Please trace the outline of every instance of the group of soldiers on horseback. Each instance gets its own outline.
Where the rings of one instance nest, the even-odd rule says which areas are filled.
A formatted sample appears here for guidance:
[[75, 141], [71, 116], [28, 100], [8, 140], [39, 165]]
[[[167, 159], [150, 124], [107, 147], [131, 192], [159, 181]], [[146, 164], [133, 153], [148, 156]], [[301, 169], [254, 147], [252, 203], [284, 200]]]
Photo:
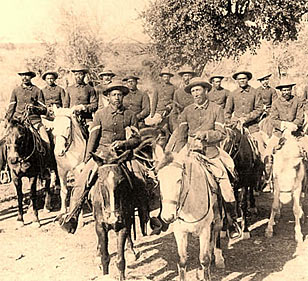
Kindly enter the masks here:
[[[257, 78], [262, 84], [257, 90], [249, 85], [253, 73], [243, 70], [232, 75], [238, 86], [232, 93], [220, 85], [225, 76], [213, 75], [208, 82], [198, 76], [191, 67], [183, 66], [178, 73], [183, 81], [178, 89], [170, 81], [174, 74], [166, 67], [160, 73], [161, 81], [155, 87], [151, 103], [148, 95], [138, 89], [139, 76], [129, 75], [120, 80], [113, 80], [115, 74], [109, 69], [99, 74], [102, 80], [100, 84], [94, 87], [84, 83], [88, 69], [81, 64], [71, 69], [75, 79], [75, 84], [63, 89], [55, 83], [59, 73], [49, 70], [41, 76], [46, 82], [46, 87], [41, 90], [31, 83], [31, 79], [35, 77], [35, 73], [27, 70], [17, 73], [21, 76], [22, 84], [13, 90], [5, 119], [9, 123], [13, 118], [22, 119], [27, 109], [27, 117], [43, 141], [47, 144], [46, 165], [54, 182], [57, 168], [52, 146], [52, 141], [41, 119], [53, 119], [52, 106], [73, 108], [79, 119], [88, 143], [83, 162], [76, 169], [81, 173], [76, 177], [72, 193], [69, 214], [65, 215], [61, 225], [69, 232], [74, 233], [76, 229], [81, 205], [97, 178], [96, 165], [92, 158], [93, 153], [99, 154], [102, 158], [111, 151], [118, 155], [138, 147], [142, 141], [140, 130], [153, 126], [159, 127], [165, 135], [171, 134], [172, 146], [168, 143], [166, 150], [178, 152], [187, 144], [189, 150], [198, 152], [209, 159], [211, 173], [213, 174], [224, 200], [225, 210], [233, 220], [229, 225], [229, 237], [235, 238], [241, 235], [237, 221], [236, 206], [232, 183], [236, 176], [233, 161], [230, 155], [219, 148], [219, 143], [226, 138], [226, 126], [239, 128], [248, 138], [256, 158], [261, 156], [266, 166], [266, 179], [270, 179], [273, 150], [279, 143], [281, 133], [286, 127], [294, 132], [300, 132], [304, 122], [303, 102], [291, 93], [294, 83], [286, 82], [277, 86], [278, 94], [269, 84], [270, 73]], [[264, 140], [260, 140], [259, 128], [258, 124], [265, 115], [269, 118], [273, 131], [266, 146], [265, 154], [260, 156]], [[136, 203], [142, 220], [148, 221], [147, 193], [139, 188], [136, 192]], [[141, 164], [131, 161], [129, 173], [137, 178], [143, 177], [144, 170]], [[154, 233], [159, 233], [163, 223], [159, 218], [154, 218]], [[304, 150], [308, 151], [306, 147], [305, 136], [300, 141]], [[127, 158], [132, 160], [133, 156]]]

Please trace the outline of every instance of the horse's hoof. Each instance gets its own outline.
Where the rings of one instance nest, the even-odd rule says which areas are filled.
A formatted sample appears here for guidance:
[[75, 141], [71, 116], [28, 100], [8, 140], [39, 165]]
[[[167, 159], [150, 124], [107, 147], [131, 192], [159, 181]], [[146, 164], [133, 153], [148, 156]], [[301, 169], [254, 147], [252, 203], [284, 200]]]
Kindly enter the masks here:
[[16, 223], [16, 229], [23, 227], [24, 227], [24, 221], [22, 220], [17, 220]]
[[270, 238], [274, 237], [273, 236], [273, 231], [269, 230], [266, 230], [265, 233], [265, 237]]
[[39, 221], [33, 221], [31, 225], [31, 227], [36, 228], [40, 228], [41, 226]]
[[226, 238], [227, 234], [226, 235], [226, 231], [221, 231], [220, 234], [220, 238]]
[[250, 232], [246, 231], [248, 232], [243, 232], [242, 237], [244, 240], [250, 239], [251, 237], [251, 236]]
[[219, 269], [224, 269], [225, 268], [225, 264], [224, 260], [222, 260], [216, 261], [215, 259], [215, 267]]

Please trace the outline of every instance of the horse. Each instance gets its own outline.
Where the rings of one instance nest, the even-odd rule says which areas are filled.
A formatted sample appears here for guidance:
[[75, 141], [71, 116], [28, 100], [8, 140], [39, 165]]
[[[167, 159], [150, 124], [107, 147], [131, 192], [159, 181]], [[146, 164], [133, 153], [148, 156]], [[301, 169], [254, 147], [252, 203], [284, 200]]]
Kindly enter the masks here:
[[54, 113], [53, 128], [52, 132], [54, 139], [54, 145], [55, 143], [54, 151], [56, 159], [60, 184], [61, 192], [60, 190], [61, 204], [61, 213], [66, 213], [67, 209], [66, 206], [66, 202], [68, 194], [67, 183], [67, 176], [69, 172], [75, 172], [75, 168], [83, 161], [85, 153], [86, 147], [86, 141], [82, 133], [80, 126], [72, 109], [66, 108], [61, 108], [53, 107]]
[[[18, 214], [17, 221], [23, 225], [24, 225], [23, 208], [22, 178], [26, 176], [29, 180], [33, 214], [33, 225], [40, 227], [40, 223], [38, 215], [37, 192], [37, 179], [42, 177], [44, 165], [43, 160], [47, 148], [44, 144], [38, 133], [29, 120], [26, 118], [23, 120], [12, 120], [9, 124], [6, 132], [5, 143], [7, 151], [7, 160], [12, 176], [12, 181], [17, 191], [18, 203]], [[46, 192], [44, 208], [48, 210], [51, 210], [50, 178], [46, 178], [45, 187]]]
[[95, 220], [95, 226], [98, 239], [98, 248], [102, 263], [103, 275], [109, 274], [110, 255], [108, 251], [108, 234], [109, 230], [114, 230], [117, 235], [117, 266], [119, 274], [119, 280], [125, 280], [125, 265], [126, 263], [124, 253], [126, 239], [132, 248], [133, 246], [130, 237], [132, 226], [134, 222], [134, 217], [135, 203], [132, 180], [126, 167], [123, 163], [124, 162], [128, 151], [127, 151], [118, 157], [110, 153], [110, 155], [105, 155], [104, 159], [93, 153], [92, 156], [98, 165], [98, 179], [95, 185], [90, 192], [90, 196], [93, 206], [93, 213]]
[[221, 219], [217, 211], [219, 209], [217, 197], [212, 192], [210, 186], [214, 180], [209, 172], [205, 172], [197, 159], [202, 156], [196, 152], [190, 152], [189, 156], [185, 146], [179, 153], [165, 152], [158, 144], [154, 152], [156, 163], [157, 174], [160, 185], [161, 199], [162, 205], [161, 218], [167, 223], [173, 223], [173, 230], [177, 245], [179, 257], [178, 269], [179, 273], [179, 281], [186, 281], [186, 275], [188, 234], [193, 233], [199, 237], [200, 247], [199, 258], [200, 266], [197, 270], [197, 276], [198, 280], [210, 280], [210, 267], [213, 251], [215, 256], [215, 263], [217, 267], [224, 268], [224, 260], [220, 246], [220, 238], [219, 234], [222, 226]]
[[232, 158], [234, 162], [236, 173], [237, 171], [237, 179], [234, 180], [234, 193], [238, 206], [238, 214], [242, 221], [241, 222], [243, 237], [241, 238], [249, 238], [250, 234], [248, 228], [248, 223], [247, 219], [248, 211], [248, 202], [249, 200], [251, 210], [256, 213], [257, 209], [255, 203], [254, 192], [253, 194], [254, 189], [260, 186], [264, 168], [261, 159], [253, 150], [250, 141], [245, 133], [238, 128], [234, 127], [235, 128], [227, 128], [227, 136], [225, 140], [221, 142], [221, 148], [227, 152]]
[[289, 132], [285, 131], [279, 145], [275, 150], [273, 157], [273, 168], [274, 190], [274, 195], [269, 222], [265, 233], [266, 237], [273, 237], [273, 226], [275, 222], [275, 218], [276, 214], [280, 214], [281, 205], [289, 203], [293, 198], [293, 212], [295, 219], [295, 240], [300, 244], [303, 240], [303, 236], [301, 230], [301, 221], [303, 222], [305, 217], [301, 205], [301, 193], [305, 191], [305, 188], [307, 177], [304, 160], [301, 154], [301, 150], [295, 137]]

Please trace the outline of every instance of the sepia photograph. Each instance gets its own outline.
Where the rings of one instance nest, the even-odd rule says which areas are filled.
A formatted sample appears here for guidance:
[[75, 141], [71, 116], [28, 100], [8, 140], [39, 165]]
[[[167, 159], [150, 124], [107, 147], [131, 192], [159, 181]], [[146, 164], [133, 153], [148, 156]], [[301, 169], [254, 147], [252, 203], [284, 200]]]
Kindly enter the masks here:
[[308, 281], [308, 68], [308, 0], [11, 0], [3, 1], [0, 12], [0, 158], [0, 281], [189, 281]]

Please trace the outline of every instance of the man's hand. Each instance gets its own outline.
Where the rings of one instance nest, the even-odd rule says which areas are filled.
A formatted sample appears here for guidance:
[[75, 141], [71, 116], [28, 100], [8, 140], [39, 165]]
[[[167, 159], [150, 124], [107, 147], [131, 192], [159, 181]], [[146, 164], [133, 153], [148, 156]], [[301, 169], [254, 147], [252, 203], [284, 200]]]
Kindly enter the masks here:
[[114, 141], [111, 145], [111, 149], [117, 150], [120, 149], [125, 146], [126, 141], [122, 140], [123, 141], [119, 140], [118, 141]]
[[73, 111], [75, 112], [79, 112], [87, 110], [86, 109], [85, 105], [81, 104], [79, 105], [77, 105], [73, 107]]
[[203, 141], [206, 141], [208, 139], [208, 135], [207, 131], [203, 132], [199, 131], [197, 131], [194, 137], [195, 139], [199, 139]]

